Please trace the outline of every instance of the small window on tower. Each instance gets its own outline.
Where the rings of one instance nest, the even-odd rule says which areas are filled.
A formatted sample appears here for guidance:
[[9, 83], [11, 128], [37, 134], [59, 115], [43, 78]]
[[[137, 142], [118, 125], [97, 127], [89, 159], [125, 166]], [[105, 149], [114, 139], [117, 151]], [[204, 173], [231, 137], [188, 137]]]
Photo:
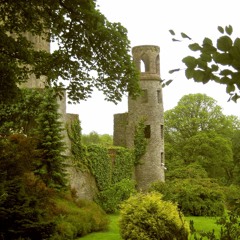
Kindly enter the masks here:
[[142, 89], [142, 103], [147, 103], [148, 101], [148, 92], [145, 88], [143, 91]]
[[158, 103], [162, 103], [162, 97], [161, 90], [157, 90], [157, 99]]
[[164, 128], [162, 124], [160, 127], [161, 134], [160, 132], [161, 136], [161, 140], [163, 140], [164, 135], [163, 137], [164, 133]]
[[161, 152], [161, 163], [164, 164], [164, 154], [165, 153]]
[[150, 125], [146, 125], [144, 130], [145, 138], [150, 138], [151, 136], [151, 130]]

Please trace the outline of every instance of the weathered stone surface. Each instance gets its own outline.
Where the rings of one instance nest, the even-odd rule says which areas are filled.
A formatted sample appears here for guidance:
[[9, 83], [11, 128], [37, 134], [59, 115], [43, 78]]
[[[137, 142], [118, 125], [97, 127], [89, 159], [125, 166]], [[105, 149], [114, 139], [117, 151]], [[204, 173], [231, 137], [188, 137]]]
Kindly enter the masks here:
[[[142, 164], [135, 167], [135, 178], [137, 182], [138, 189], [143, 191], [147, 190], [152, 183], [159, 180], [164, 181], [165, 180], [164, 173], [164, 141], [163, 130], [164, 122], [163, 111], [162, 88], [160, 80], [160, 58], [159, 54], [160, 50], [159, 46], [144, 45], [142, 46], [137, 46], [132, 49], [133, 59], [136, 65], [137, 69], [141, 72], [140, 77], [140, 86], [143, 91], [143, 95], [136, 99], [128, 98], [128, 110], [126, 126], [119, 126], [123, 116], [121, 115], [115, 115], [115, 119], [114, 123], [118, 126], [114, 126], [114, 144], [120, 144], [125, 143], [128, 148], [134, 148], [134, 136], [135, 128], [140, 121], [144, 120], [149, 132], [147, 138], [148, 142], [146, 152], [140, 160]], [[123, 135], [127, 138], [123, 141]], [[144, 70], [140, 68], [144, 66]]]
[[[133, 60], [140, 72], [140, 85], [143, 91], [143, 95], [137, 99], [134, 100], [130, 98], [128, 100], [128, 113], [116, 114], [114, 116], [114, 145], [132, 148], [134, 147], [134, 133], [136, 125], [143, 119], [144, 119], [149, 132], [147, 150], [141, 160], [142, 164], [137, 166], [135, 169], [135, 175], [134, 177], [137, 182], [138, 188], [144, 191], [148, 189], [151, 183], [157, 181], [157, 180], [164, 181], [164, 142], [163, 129], [164, 123], [163, 112], [162, 89], [160, 79], [160, 49], [158, 46], [146, 45], [141, 46], [137, 46], [132, 49]], [[98, 190], [97, 189], [94, 177], [89, 172], [82, 172], [75, 168], [73, 164], [71, 164], [71, 158], [67, 158], [70, 167], [66, 168], [69, 175], [69, 183], [71, 188], [75, 189], [78, 197], [92, 200]], [[64, 126], [78, 117], [76, 114], [66, 114], [66, 95], [64, 95], [63, 99], [59, 100], [59, 112]], [[41, 37], [36, 37], [29, 34], [27, 37], [34, 43], [35, 49], [50, 51], [50, 46], [48, 41], [44, 41]], [[23, 85], [23, 87], [34, 88], [44, 88], [46, 80], [44, 76], [37, 80], [35, 76], [31, 76], [28, 82]], [[63, 131], [64, 140], [67, 146], [66, 155], [70, 157], [71, 155], [71, 143], [67, 135], [67, 130]], [[144, 66], [144, 70], [140, 68]]]
[[73, 167], [69, 167], [71, 168], [68, 168], [68, 171], [70, 183], [70, 187], [76, 191], [76, 195], [77, 197], [82, 199], [93, 200], [94, 197], [98, 191], [94, 177], [89, 173], [87, 172], [82, 172]]

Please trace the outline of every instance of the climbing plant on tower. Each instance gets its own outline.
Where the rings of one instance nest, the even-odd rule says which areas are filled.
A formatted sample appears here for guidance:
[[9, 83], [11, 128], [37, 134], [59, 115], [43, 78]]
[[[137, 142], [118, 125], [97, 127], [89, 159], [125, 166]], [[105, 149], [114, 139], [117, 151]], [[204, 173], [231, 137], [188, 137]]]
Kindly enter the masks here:
[[134, 143], [134, 150], [135, 160], [134, 164], [136, 165], [140, 163], [140, 160], [142, 156], [143, 156], [146, 151], [147, 144], [147, 140], [145, 136], [145, 119], [141, 119], [138, 123], [135, 128]]

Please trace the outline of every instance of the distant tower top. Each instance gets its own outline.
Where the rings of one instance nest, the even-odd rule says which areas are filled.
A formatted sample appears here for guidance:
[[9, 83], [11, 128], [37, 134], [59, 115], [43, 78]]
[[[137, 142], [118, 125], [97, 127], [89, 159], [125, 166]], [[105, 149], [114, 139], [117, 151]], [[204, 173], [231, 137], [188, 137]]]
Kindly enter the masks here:
[[158, 76], [159, 79], [160, 73], [160, 58], [159, 56], [160, 50], [159, 46], [149, 45], [140, 45], [142, 46], [137, 46], [132, 49], [133, 60], [137, 68], [141, 73], [156, 74], [156, 76], [154, 78]]

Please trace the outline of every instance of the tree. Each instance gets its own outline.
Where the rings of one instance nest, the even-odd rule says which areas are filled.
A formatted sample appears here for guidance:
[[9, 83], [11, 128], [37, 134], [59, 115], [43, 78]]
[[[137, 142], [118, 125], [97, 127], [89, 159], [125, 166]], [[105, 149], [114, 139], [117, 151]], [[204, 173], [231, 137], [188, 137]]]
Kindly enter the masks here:
[[[232, 39], [232, 35], [233, 29], [231, 25], [224, 27], [218, 26], [218, 31], [222, 34], [217, 40], [215, 45], [210, 38], [205, 37], [201, 44], [194, 42], [188, 45], [189, 49], [194, 52], [196, 52], [197, 57], [193, 56], [187, 56], [182, 59], [183, 63], [186, 65], [185, 74], [188, 79], [192, 79], [196, 82], [201, 82], [205, 84], [211, 80], [215, 81], [217, 83], [226, 85], [226, 91], [229, 95], [231, 100], [236, 101], [240, 96], [238, 90], [240, 90], [240, 83], [239, 79], [240, 75], [240, 38]], [[181, 37], [188, 40], [192, 41], [191, 37], [184, 33], [181, 33]], [[179, 69], [174, 69], [169, 72], [171, 73], [181, 70]], [[171, 35], [175, 35], [175, 31], [170, 30]]]
[[172, 133], [178, 133], [179, 137], [184, 138], [188, 138], [200, 132], [205, 131], [211, 131], [213, 130], [219, 134], [225, 135], [229, 130], [229, 121], [224, 115], [220, 106], [218, 106], [216, 100], [204, 94], [189, 94], [182, 97], [179, 101], [176, 107], [171, 110], [165, 112], [165, 124], [167, 127], [165, 130], [166, 137]]
[[225, 211], [224, 196], [223, 191], [220, 186], [216, 182], [215, 180], [207, 178], [196, 178], [177, 178], [174, 180], [167, 182], [155, 182], [152, 186], [151, 190], [163, 194], [163, 201], [170, 201], [178, 204], [178, 208], [181, 210], [184, 215], [189, 216], [222, 216]]
[[66, 156], [64, 156], [64, 151], [66, 147], [63, 141], [63, 137], [62, 132], [63, 130], [62, 123], [59, 119], [58, 106], [57, 102], [53, 95], [51, 89], [45, 92], [44, 98], [39, 107], [40, 112], [36, 119], [37, 126], [36, 129], [36, 136], [38, 139], [38, 144], [37, 148], [39, 152], [40, 158], [36, 165], [35, 173], [40, 176], [45, 184], [49, 187], [59, 189], [66, 187]]
[[101, 134], [103, 135], [96, 133], [98, 132], [93, 131], [88, 134], [83, 134], [82, 137], [82, 143], [86, 145], [96, 144], [100, 144], [104, 146], [108, 147], [113, 145], [113, 139], [111, 135], [107, 134]]
[[233, 167], [233, 159], [232, 146], [231, 141], [214, 132], [207, 133], [201, 132], [189, 138], [184, 141], [184, 145], [182, 149], [182, 155], [184, 162], [188, 164], [192, 163], [197, 162], [202, 165], [207, 172], [210, 178], [216, 178], [220, 179], [224, 178], [229, 181], [233, 175], [231, 174]]
[[14, 134], [5, 138], [0, 138], [0, 221], [0, 233], [1, 239], [34, 239], [38, 240], [43, 239], [49, 239], [54, 231], [55, 224], [50, 214], [50, 209], [54, 208], [52, 201], [53, 192], [38, 178], [33, 173], [34, 165], [39, 157], [36, 150], [36, 139], [20, 134]]
[[[27, 1], [23, 0], [15, 1], [0, 0], [1, 7], [0, 12], [0, 17], [2, 20], [0, 26], [0, 35], [1, 39], [0, 48], [0, 100], [4, 101], [12, 99], [17, 93], [17, 84], [20, 84], [28, 80], [30, 74], [35, 74], [38, 79], [42, 75], [47, 77], [47, 81], [49, 85], [54, 87], [58, 92], [66, 88], [69, 98], [74, 102], [78, 102], [83, 99], [87, 99], [91, 94], [95, 87], [105, 94], [107, 100], [115, 102], [120, 100], [124, 92], [128, 91], [132, 96], [136, 96], [139, 92], [138, 79], [138, 74], [133, 64], [129, 53], [130, 43], [127, 37], [127, 30], [119, 23], [110, 23], [105, 17], [97, 8], [95, 0], [65, 0], [39, 1], [35, 0]], [[27, 36], [26, 32], [32, 35], [48, 42], [55, 42], [59, 47], [51, 53], [37, 50]]]
[[165, 150], [168, 168], [170, 171], [182, 165], [187, 165], [195, 162], [200, 164], [207, 172], [209, 177], [224, 179], [224, 181], [228, 181], [232, 178], [233, 162], [233, 158], [231, 138], [235, 124], [237, 127], [236, 119], [232, 117], [227, 117], [223, 115], [221, 108], [217, 105], [215, 100], [203, 94], [189, 94], [181, 98], [176, 107], [165, 112], [165, 140], [166, 146]]

